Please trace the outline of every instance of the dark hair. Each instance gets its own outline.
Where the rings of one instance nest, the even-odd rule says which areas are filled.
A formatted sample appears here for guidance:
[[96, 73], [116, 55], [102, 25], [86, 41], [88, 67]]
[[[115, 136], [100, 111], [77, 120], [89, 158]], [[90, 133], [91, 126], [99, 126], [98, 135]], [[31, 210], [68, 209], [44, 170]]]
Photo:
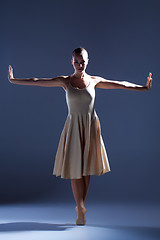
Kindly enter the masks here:
[[74, 55], [75, 54], [83, 54], [81, 53], [86, 52], [88, 57], [88, 53], [87, 50], [82, 47], [80, 47], [75, 49], [74, 49], [72, 53], [72, 58]]

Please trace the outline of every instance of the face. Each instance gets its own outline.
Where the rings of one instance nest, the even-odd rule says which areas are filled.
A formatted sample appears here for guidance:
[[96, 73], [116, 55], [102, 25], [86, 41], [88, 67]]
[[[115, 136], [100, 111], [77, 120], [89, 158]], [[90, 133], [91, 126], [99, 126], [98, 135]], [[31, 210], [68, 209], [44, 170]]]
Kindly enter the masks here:
[[84, 72], [87, 66], [88, 62], [88, 57], [86, 53], [82, 53], [80, 54], [76, 54], [73, 56], [71, 61], [73, 66], [75, 70], [75, 71], [81, 73], [79, 72]]

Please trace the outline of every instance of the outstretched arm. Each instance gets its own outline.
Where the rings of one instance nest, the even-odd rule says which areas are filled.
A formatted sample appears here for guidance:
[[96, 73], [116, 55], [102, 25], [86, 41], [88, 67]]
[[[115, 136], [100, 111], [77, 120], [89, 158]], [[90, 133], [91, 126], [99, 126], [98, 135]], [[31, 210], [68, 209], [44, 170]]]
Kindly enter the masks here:
[[48, 87], [64, 87], [64, 81], [63, 81], [66, 76], [61, 76], [53, 78], [27, 78], [23, 79], [19, 78], [14, 78], [13, 75], [13, 69], [10, 64], [9, 66], [8, 75], [8, 77], [9, 81], [14, 84], [25, 85], [39, 86]]
[[134, 90], [145, 91], [150, 89], [151, 88], [152, 78], [151, 79], [152, 73], [149, 73], [149, 77], [148, 75], [147, 80], [146, 86], [139, 85], [125, 81], [119, 81], [107, 80], [103, 78], [99, 77], [97, 77], [97, 80], [99, 80], [95, 87], [99, 88], [108, 89], [123, 89]]

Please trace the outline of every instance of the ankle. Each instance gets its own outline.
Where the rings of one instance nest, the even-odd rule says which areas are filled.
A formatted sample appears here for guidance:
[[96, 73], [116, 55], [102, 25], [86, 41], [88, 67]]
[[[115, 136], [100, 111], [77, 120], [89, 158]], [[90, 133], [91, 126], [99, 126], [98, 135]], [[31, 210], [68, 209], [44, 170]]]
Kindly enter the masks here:
[[84, 205], [79, 205], [81, 206], [77, 206], [77, 210], [80, 211], [81, 211], [86, 208], [85, 207]]

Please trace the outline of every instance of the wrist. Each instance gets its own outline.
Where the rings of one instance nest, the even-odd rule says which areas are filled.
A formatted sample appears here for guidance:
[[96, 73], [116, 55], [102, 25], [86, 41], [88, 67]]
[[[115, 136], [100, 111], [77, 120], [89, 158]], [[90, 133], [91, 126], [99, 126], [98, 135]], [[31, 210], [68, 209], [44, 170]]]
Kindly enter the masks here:
[[9, 81], [12, 82], [14, 81], [14, 78], [9, 78]]
[[144, 86], [144, 91], [146, 91], [150, 89], [146, 86]]

